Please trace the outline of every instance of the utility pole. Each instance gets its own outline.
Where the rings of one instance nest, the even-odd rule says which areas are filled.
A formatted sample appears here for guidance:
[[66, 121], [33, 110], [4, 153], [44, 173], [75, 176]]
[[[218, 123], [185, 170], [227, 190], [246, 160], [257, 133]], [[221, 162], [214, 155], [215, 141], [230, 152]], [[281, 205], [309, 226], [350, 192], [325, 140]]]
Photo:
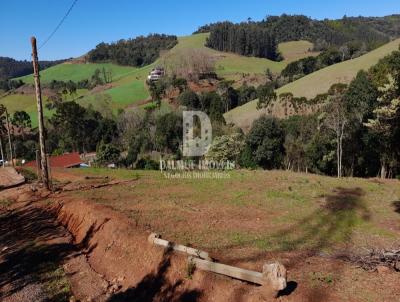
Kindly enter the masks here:
[[2, 165], [3, 169], [5, 166], [5, 162], [3, 150], [3, 146], [2, 142], [1, 133], [0, 134], [0, 147], [1, 153]]
[[44, 184], [47, 189], [50, 189], [49, 182], [48, 166], [47, 164], [45, 143], [44, 128], [43, 111], [41, 91], [38, 59], [36, 42], [36, 38], [32, 36], [31, 40], [32, 48], [32, 58], [34, 74], [34, 78], [36, 95], [38, 115], [39, 129], [39, 136], [41, 167], [41, 177]]
[[10, 126], [8, 112], [6, 106], [5, 108], [6, 121], [7, 125], [8, 135], [9, 146], [10, 154], [12, 165], [14, 168], [14, 163], [13, 150], [11, 136]]
[[[2, 163], [3, 169], [5, 166], [5, 159], [3, 150], [2, 135], [2, 130], [3, 122], [0, 118], [0, 147], [1, 151]], [[4, 114], [5, 110], [5, 106], [2, 104], [0, 104], [0, 116], [2, 116]]]

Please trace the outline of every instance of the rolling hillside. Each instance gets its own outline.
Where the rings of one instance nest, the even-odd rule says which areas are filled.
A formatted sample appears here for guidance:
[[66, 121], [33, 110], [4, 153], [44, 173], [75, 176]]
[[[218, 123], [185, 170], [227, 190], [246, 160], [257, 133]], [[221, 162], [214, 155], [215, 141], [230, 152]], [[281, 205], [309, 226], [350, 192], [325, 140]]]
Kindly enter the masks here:
[[[123, 76], [127, 73], [134, 71], [137, 68], [126, 66], [120, 66], [113, 64], [109, 63], [99, 64], [76, 64], [67, 62], [67, 63], [60, 64], [43, 70], [40, 74], [42, 83], [48, 83], [54, 80], [62, 81], [66, 81], [70, 80], [75, 82], [86, 79], [90, 78], [92, 76], [96, 69], [100, 69], [100, 70], [104, 68], [112, 71], [113, 78], [117, 78]], [[32, 75], [28, 75], [23, 77], [17, 78], [22, 80], [26, 83], [33, 84], [33, 79]]]
[[[310, 99], [319, 94], [325, 93], [334, 83], [350, 83], [360, 69], [367, 70], [378, 62], [382, 58], [399, 48], [400, 39], [397, 39], [358, 58], [340, 63], [327, 67], [286, 85], [277, 90], [278, 95], [285, 92], [291, 92], [296, 97], [306, 97]], [[226, 121], [234, 124], [247, 131], [251, 126], [252, 122], [260, 116], [264, 112], [256, 110], [257, 99], [242, 106], [236, 108], [225, 114]], [[274, 105], [273, 114], [280, 116], [282, 109], [279, 105]]]
[[278, 62], [272, 61], [267, 59], [241, 56], [236, 54], [218, 51], [205, 47], [204, 45], [209, 34], [207, 33], [203, 33], [182, 37], [179, 38], [179, 43], [169, 52], [174, 53], [178, 53], [182, 50], [187, 49], [201, 49], [205, 51], [215, 59], [216, 63], [216, 71], [219, 76], [231, 78], [238, 74], [248, 73], [253, 74], [264, 74], [267, 68], [268, 69], [275, 73], [279, 73], [285, 68], [287, 64], [293, 61], [308, 56], [316, 54], [309, 51], [313, 45], [312, 43], [305, 41], [297, 41], [282, 43], [279, 46], [279, 50], [282, 54], [285, 60]]
[[[153, 64], [140, 68], [125, 66], [120, 66], [110, 63], [98, 63], [94, 64], [74, 63], [69, 62], [57, 65], [41, 71], [41, 79], [42, 83], [48, 83], [53, 80], [66, 81], [71, 80], [76, 82], [82, 80], [90, 78], [96, 69], [100, 69], [104, 68], [112, 71], [113, 82], [110, 89], [95, 91], [83, 90], [79, 92], [77, 102], [85, 106], [93, 104], [95, 108], [100, 95], [106, 94], [110, 96], [112, 101], [111, 105], [113, 110], [127, 107], [149, 98], [149, 94], [145, 82], [147, 76], [150, 70], [155, 66], [161, 64], [162, 58], [153, 63]], [[204, 33], [179, 38], [179, 43], [166, 54], [179, 56], [180, 53], [186, 49], [199, 49], [212, 56], [216, 63], [216, 71], [219, 76], [233, 79], [242, 74], [264, 74], [268, 67], [272, 72], [279, 73], [290, 62], [300, 58], [316, 54], [309, 51], [312, 47], [312, 43], [305, 41], [286, 42], [279, 45], [279, 49], [285, 59], [283, 62], [276, 62], [266, 59], [240, 56], [236, 54], [221, 52], [208, 48], [204, 46], [208, 34]], [[0, 102], [8, 107], [10, 112], [18, 110], [25, 110], [30, 114], [34, 125], [36, 125], [36, 105], [34, 95], [28, 94], [15, 94], [2, 98]], [[32, 75], [20, 77], [26, 83], [33, 84], [33, 79]], [[47, 116], [52, 113], [46, 112]]]

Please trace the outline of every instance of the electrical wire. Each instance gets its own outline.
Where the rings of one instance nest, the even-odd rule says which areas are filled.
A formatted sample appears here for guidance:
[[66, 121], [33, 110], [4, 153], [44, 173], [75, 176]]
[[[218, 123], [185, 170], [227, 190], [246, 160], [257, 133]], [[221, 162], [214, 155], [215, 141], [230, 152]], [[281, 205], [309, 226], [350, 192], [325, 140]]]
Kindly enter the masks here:
[[40, 50], [43, 46], [47, 44], [47, 42], [51, 39], [61, 26], [68, 16], [77, 2], [79, 0], [74, 0], [72, 4], [64, 16], [58, 24], [53, 31], [44, 41], [39, 47], [38, 50]]

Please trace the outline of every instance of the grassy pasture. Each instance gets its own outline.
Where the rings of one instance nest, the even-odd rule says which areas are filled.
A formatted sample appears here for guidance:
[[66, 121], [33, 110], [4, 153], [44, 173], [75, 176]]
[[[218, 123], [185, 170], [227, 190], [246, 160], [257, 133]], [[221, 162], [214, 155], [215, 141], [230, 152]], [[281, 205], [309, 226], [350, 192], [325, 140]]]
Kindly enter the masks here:
[[[391, 53], [399, 48], [400, 39], [397, 39], [358, 58], [327, 67], [286, 85], [280, 88], [276, 92], [278, 95], [285, 92], [291, 92], [294, 96], [312, 98], [319, 94], [327, 92], [332, 85], [336, 83], [350, 83], [360, 70], [367, 70], [378, 62], [382, 58]], [[257, 100], [255, 100], [236, 108], [225, 114], [225, 118], [228, 122], [232, 122], [244, 129], [249, 129], [253, 121], [259, 117], [264, 112], [256, 110]], [[279, 112], [281, 105], [275, 104], [274, 111]]]
[[[121, 66], [114, 64], [110, 63], [80, 64], [67, 63], [56, 65], [46, 69], [40, 72], [41, 78], [41, 83], [48, 83], [53, 80], [66, 81], [71, 80], [75, 82], [86, 79], [89, 79], [94, 73], [97, 68], [101, 70], [104, 68], [107, 70], [111, 70], [113, 78], [118, 78], [123, 75], [133, 71], [137, 68], [126, 66]], [[29, 75], [18, 78], [27, 83], [33, 84], [33, 79], [32, 75]]]
[[312, 43], [305, 41], [296, 41], [279, 44], [279, 49], [285, 59], [281, 62], [275, 62], [267, 59], [241, 56], [233, 53], [222, 52], [211, 49], [204, 46], [209, 33], [202, 33], [189, 36], [181, 37], [179, 38], [179, 42], [171, 51], [171, 53], [178, 52], [185, 49], [202, 49], [212, 56], [216, 61], [216, 70], [218, 75], [221, 76], [230, 78], [238, 74], [248, 73], [253, 74], [264, 74], [268, 68], [275, 73], [281, 72], [289, 62], [307, 56], [314, 54], [308, 51], [308, 50], [312, 48]]

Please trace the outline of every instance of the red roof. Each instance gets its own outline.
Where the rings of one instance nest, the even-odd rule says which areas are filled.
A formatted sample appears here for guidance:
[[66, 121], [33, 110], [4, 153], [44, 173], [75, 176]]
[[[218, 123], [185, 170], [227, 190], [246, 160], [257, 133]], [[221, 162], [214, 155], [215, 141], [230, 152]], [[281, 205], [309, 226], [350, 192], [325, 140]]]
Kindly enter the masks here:
[[[73, 152], [75, 153], [70, 153], [57, 156], [50, 156], [49, 159], [50, 167], [55, 168], [68, 168], [78, 166], [82, 163], [80, 156], [78, 152]], [[36, 161], [33, 161], [26, 163], [25, 166], [34, 167], [36, 167]]]

